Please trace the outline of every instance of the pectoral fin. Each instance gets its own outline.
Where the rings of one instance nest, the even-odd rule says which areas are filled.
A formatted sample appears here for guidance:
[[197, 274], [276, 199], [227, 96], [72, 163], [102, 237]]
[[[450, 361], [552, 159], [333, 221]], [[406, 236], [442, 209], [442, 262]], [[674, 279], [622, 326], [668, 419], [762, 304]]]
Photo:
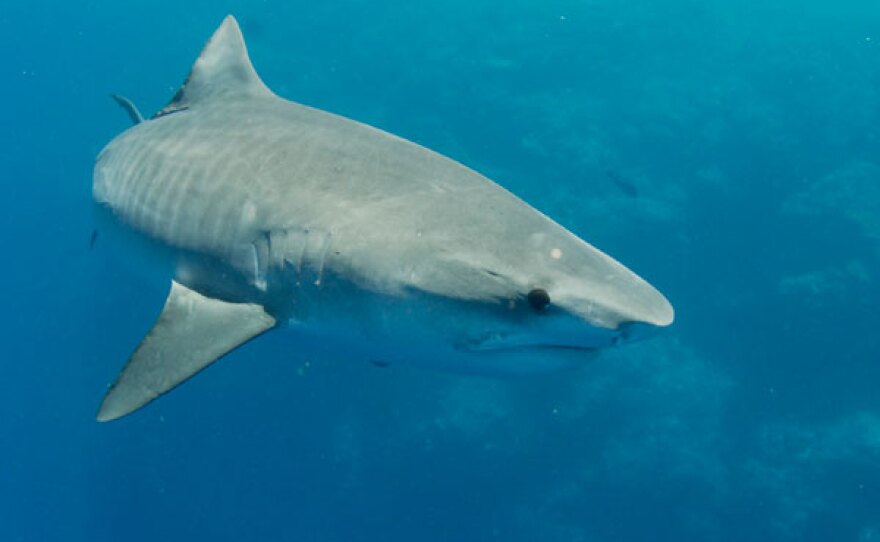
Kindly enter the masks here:
[[174, 387], [235, 348], [275, 326], [275, 319], [258, 304], [232, 303], [207, 297], [173, 281], [171, 289], [162, 312], [154, 326], [138, 347], [104, 398], [97, 416], [98, 421], [109, 421], [133, 412]]

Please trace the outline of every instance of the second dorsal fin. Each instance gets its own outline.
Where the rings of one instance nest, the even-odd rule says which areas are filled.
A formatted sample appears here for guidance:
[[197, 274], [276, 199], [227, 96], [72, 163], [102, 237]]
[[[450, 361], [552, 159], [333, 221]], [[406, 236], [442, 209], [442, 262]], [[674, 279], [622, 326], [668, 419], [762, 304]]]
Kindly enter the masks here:
[[233, 16], [228, 14], [203, 49], [193, 66], [187, 79], [169, 103], [153, 117], [154, 118], [192, 107], [205, 100], [219, 97], [272, 95], [252, 66], [239, 25]]

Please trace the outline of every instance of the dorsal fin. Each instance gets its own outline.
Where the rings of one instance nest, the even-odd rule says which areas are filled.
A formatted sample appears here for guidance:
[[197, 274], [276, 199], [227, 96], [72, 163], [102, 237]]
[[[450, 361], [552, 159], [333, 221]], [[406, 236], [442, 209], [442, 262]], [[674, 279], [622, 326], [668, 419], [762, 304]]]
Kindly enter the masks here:
[[152, 118], [157, 117], [192, 107], [200, 101], [220, 96], [245, 95], [273, 95], [258, 76], [251, 63], [239, 25], [233, 16], [228, 14], [203, 49], [193, 66], [187, 79], [169, 103]]

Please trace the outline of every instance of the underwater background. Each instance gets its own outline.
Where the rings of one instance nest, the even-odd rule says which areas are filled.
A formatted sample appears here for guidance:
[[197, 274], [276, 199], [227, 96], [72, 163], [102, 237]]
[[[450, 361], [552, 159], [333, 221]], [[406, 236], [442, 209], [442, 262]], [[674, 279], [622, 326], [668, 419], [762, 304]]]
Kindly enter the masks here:
[[[0, 8], [0, 48], [3, 52], [0, 119], [0, 218], [3, 296], [0, 334], [0, 541], [294, 540], [299, 541], [873, 541], [880, 539], [880, 4], [873, 0], [663, 0], [240, 1], [143, 2], [5, 0]], [[259, 75], [281, 96], [375, 125], [444, 153], [491, 177], [657, 286], [676, 306], [677, 323], [651, 340], [610, 351], [576, 372], [514, 379], [494, 379], [414, 370], [305, 356], [283, 332], [250, 343], [148, 408], [115, 423], [93, 421], [104, 392], [165, 301], [90, 237], [94, 226], [90, 197], [93, 157], [130, 122], [107, 95], [123, 93], [150, 115], [170, 99], [213, 30], [228, 12], [238, 17]]]

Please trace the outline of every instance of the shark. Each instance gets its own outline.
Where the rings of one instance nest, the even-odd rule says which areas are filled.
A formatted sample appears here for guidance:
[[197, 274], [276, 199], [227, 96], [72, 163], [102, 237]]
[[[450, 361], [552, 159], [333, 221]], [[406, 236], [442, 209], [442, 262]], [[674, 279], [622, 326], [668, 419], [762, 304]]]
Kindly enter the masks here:
[[379, 366], [398, 364], [477, 374], [528, 374], [582, 365], [604, 348], [646, 337], [674, 322], [674, 311], [668, 300], [645, 280], [488, 178], [454, 160], [380, 129], [278, 97], [264, 84], [251, 63], [239, 25], [231, 15], [225, 18], [201, 51], [182, 87], [165, 107], [147, 119], [125, 98], [113, 96], [128, 112], [133, 125], [112, 139], [95, 158], [92, 193], [101, 221], [124, 233], [127, 243], [162, 274], [169, 289], [162, 312], [103, 397], [96, 419], [107, 422], [134, 412], [245, 343], [277, 328], [289, 330], [291, 348], [316, 343]]

